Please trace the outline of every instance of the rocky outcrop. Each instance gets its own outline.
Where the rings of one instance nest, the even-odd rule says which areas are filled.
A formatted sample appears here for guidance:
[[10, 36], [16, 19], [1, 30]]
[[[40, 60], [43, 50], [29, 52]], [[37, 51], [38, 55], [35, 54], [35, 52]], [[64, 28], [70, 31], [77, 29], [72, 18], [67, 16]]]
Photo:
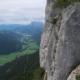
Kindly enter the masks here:
[[76, 80], [76, 77], [79, 76], [80, 76], [80, 64], [76, 69], [72, 71], [72, 72], [69, 76], [67, 80]]
[[72, 4], [65, 8], [60, 8], [55, 6], [56, 2], [56, 0], [49, 0], [47, 1], [46, 12], [46, 19], [44, 31], [42, 36], [40, 52], [40, 62], [41, 68], [42, 66], [45, 70], [47, 74], [47, 80], [67, 80], [67, 79], [69, 75], [75, 67], [79, 65], [80, 61], [80, 3], [76, 3]]

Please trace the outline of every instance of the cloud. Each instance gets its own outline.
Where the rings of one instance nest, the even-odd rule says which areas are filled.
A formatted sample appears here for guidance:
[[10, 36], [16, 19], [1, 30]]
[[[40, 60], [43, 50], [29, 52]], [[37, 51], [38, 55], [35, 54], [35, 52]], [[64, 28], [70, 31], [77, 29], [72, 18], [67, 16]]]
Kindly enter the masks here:
[[44, 16], [45, 12], [44, 14], [45, 4], [46, 4], [45, 0], [0, 0], [0, 23], [25, 23], [36, 20], [36, 21], [39, 20], [37, 21], [42, 20], [43, 20], [45, 15]]

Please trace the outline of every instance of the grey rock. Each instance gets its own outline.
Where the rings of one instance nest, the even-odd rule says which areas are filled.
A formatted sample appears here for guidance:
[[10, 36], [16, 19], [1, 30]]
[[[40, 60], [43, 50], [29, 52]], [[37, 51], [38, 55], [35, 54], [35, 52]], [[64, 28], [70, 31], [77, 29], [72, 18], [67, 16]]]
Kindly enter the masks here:
[[77, 68], [76, 66], [76, 69], [73, 70], [69, 76], [67, 80], [76, 80], [76, 76], [80, 75], [80, 64]]
[[[74, 3], [76, 4], [71, 5], [64, 9], [62, 9], [55, 7], [55, 2], [54, 0], [50, 0], [48, 4], [47, 2], [46, 13], [46, 19], [44, 31], [42, 36], [40, 52], [40, 66], [45, 69], [45, 71], [47, 74], [47, 80], [67, 80], [67, 79], [69, 75], [75, 67], [79, 65], [80, 63], [80, 4], [78, 3]], [[56, 20], [55, 24], [54, 21], [54, 20]]]

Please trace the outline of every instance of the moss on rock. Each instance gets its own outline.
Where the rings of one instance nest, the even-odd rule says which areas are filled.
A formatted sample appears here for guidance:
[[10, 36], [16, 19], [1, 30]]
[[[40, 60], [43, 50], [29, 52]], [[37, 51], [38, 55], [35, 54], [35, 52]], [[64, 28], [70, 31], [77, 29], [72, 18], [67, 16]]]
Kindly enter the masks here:
[[64, 8], [71, 4], [75, 2], [80, 2], [80, 0], [56, 0], [56, 6], [62, 8]]
[[76, 78], [76, 80], [80, 80], [80, 75], [77, 75]]

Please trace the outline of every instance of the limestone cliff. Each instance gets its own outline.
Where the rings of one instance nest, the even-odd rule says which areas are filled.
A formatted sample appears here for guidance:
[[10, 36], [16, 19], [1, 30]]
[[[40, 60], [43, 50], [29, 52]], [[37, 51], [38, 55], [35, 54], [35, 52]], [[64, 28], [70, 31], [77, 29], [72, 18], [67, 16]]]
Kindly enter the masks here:
[[[67, 79], [69, 75], [75, 67], [77, 67], [80, 63], [80, 5], [79, 1], [78, 3], [73, 3], [68, 5], [64, 7], [56, 6], [56, 0], [49, 0], [47, 1], [46, 12], [46, 19], [44, 31], [42, 36], [40, 52], [40, 66], [45, 69], [45, 73], [47, 74], [47, 80], [67, 80]], [[62, 1], [67, 1], [65, 0], [64, 0]]]

